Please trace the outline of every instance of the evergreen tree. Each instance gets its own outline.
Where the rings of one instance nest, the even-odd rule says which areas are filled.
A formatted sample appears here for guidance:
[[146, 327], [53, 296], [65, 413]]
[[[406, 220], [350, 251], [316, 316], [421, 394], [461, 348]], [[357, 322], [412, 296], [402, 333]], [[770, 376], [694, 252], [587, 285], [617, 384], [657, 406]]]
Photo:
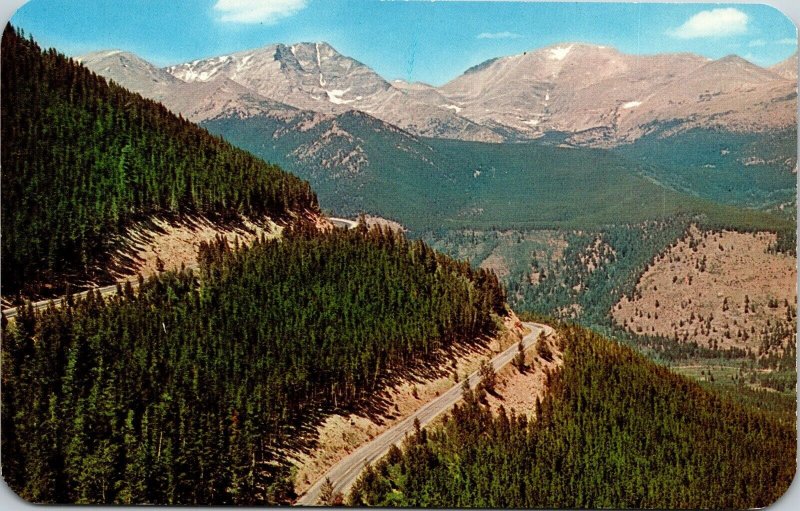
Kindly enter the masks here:
[[131, 225], [154, 215], [200, 214], [223, 219], [239, 214], [252, 217], [270, 216], [277, 220], [319, 211], [315, 195], [307, 183], [236, 148], [221, 139], [169, 112], [165, 107], [110, 83], [54, 50], [43, 51], [32, 39], [24, 39], [8, 24], [3, 34], [1, 55], [2, 107], [2, 224], [3, 296], [62, 294], [66, 283], [88, 277], [103, 277], [102, 258], [124, 236]]
[[13, 322], [4, 322], [2, 335], [3, 413], [2, 450], [15, 456], [3, 469], [9, 483], [23, 498], [39, 502], [190, 504], [230, 504], [287, 503], [295, 497], [287, 457], [297, 431], [304, 431], [320, 410], [357, 409], [383, 385], [385, 376], [446, 353], [451, 347], [475, 342], [496, 330], [496, 315], [505, 313], [504, 294], [493, 274], [450, 259], [393, 231], [377, 229], [320, 233], [302, 225], [288, 229], [281, 241], [261, 239], [246, 247], [232, 248], [223, 237], [200, 247], [200, 275], [187, 271], [163, 272], [106, 301], [98, 293], [38, 312], [24, 306]]
[[425, 429], [407, 440], [401, 453], [394, 452], [363, 473], [353, 488], [348, 501], [354, 505], [415, 507], [560, 508], [756, 508], [770, 505], [787, 490], [795, 474], [796, 434], [794, 410], [779, 415], [744, 407], [648, 361], [628, 349], [577, 326], [563, 326], [559, 333], [566, 363], [552, 377], [548, 394], [536, 403], [535, 420], [529, 422], [524, 415], [507, 414], [502, 408], [495, 414], [481, 402], [479, 394], [466, 390], [462, 401], [441, 424], [424, 436]]

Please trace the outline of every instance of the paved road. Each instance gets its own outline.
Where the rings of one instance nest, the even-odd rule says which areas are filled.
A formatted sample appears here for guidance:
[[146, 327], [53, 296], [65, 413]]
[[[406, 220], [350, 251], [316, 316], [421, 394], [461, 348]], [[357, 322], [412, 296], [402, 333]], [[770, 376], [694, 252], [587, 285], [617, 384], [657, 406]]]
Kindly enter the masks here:
[[341, 218], [332, 217], [328, 217], [328, 219], [334, 226], [348, 229], [352, 229], [359, 225], [357, 221]]
[[[400, 443], [407, 434], [411, 434], [414, 429], [414, 420], [418, 419], [421, 426], [425, 426], [442, 413], [448, 410], [462, 398], [462, 383], [457, 383], [449, 390], [422, 407], [415, 413], [360, 447], [331, 468], [297, 500], [296, 505], [307, 506], [319, 505], [320, 490], [326, 478], [332, 482], [335, 490], [346, 494], [357, 479], [365, 465], [373, 463], [387, 453], [390, 447]], [[544, 331], [549, 336], [553, 331], [550, 326], [534, 323], [523, 323], [532, 330], [522, 341], [526, 349], [534, 344], [539, 335]], [[491, 362], [496, 372], [511, 362], [518, 350], [516, 343], [496, 356]], [[477, 371], [468, 377], [470, 388], [474, 388], [480, 381]]]
[[[392, 445], [399, 444], [405, 436], [414, 430], [414, 420], [418, 419], [421, 426], [425, 426], [460, 400], [462, 395], [460, 383], [426, 404], [410, 416], [361, 447], [342, 460], [321, 477], [307, 492], [298, 499], [297, 504], [308, 506], [318, 504], [320, 489], [325, 479], [330, 479], [336, 491], [347, 492], [356, 480], [365, 465], [373, 463], [385, 454]], [[550, 326], [534, 323], [524, 323], [532, 330], [522, 341], [525, 349], [533, 345], [540, 334], [545, 331], [548, 336], [553, 330]], [[516, 343], [496, 356], [491, 362], [497, 372], [511, 362], [518, 349]], [[331, 222], [338, 227], [351, 229], [358, 225], [355, 221], [337, 218], [330, 218]], [[60, 297], [33, 303], [35, 310], [45, 308], [52, 302], [58, 306], [62, 304], [65, 298]], [[117, 284], [92, 289], [100, 292], [104, 297], [116, 295]], [[480, 380], [477, 371], [468, 376], [469, 386], [474, 389]], [[17, 316], [18, 309], [14, 307], [1, 311], [8, 319]], [[75, 298], [87, 296], [88, 291], [73, 294]], [[137, 279], [128, 279], [134, 286], [138, 285]]]
[[[57, 306], [61, 306], [66, 297], [62, 296], [57, 298], [38, 301], [33, 303], [34, 309], [38, 310], [45, 309], [52, 302]], [[342, 218], [330, 217], [328, 218], [335, 226], [350, 229], [355, 228], [359, 222]], [[117, 284], [113, 284], [108, 286], [100, 287], [92, 289], [93, 292], [99, 290], [103, 297], [109, 297], [116, 294]], [[2, 314], [8, 319], [13, 318], [18, 315], [18, 307], [12, 307], [2, 310]], [[135, 289], [138, 285], [138, 279], [133, 277], [119, 282], [123, 287], [127, 281], [131, 282]], [[88, 291], [79, 292], [72, 294], [76, 298], [84, 298], [88, 293]], [[198, 266], [192, 266], [185, 269], [196, 269]]]
[[[58, 306], [62, 305], [66, 297], [62, 295], [61, 297], [33, 302], [33, 306], [35, 310], [46, 309], [51, 302]], [[117, 291], [117, 284], [95, 288], [90, 291], [94, 292], [99, 291], [103, 297], [107, 297], [115, 295]], [[18, 307], [13, 307], [11, 308], [3, 309], [2, 314], [8, 319], [16, 317], [18, 314]], [[134, 288], [138, 287], [138, 278], [131, 278], [131, 279], [120, 281], [119, 284], [124, 287], [126, 282], [130, 282]], [[73, 294], [73, 298], [83, 298], [90, 292], [88, 291], [77, 292]]]

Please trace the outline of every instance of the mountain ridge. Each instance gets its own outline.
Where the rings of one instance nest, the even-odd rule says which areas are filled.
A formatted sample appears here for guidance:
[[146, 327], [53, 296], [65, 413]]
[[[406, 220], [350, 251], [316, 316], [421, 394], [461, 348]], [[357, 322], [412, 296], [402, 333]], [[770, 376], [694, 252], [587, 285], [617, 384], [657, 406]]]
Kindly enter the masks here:
[[224, 114], [218, 104], [189, 107], [182, 97], [191, 96], [195, 102], [211, 101], [183, 83], [199, 84], [226, 78], [251, 91], [240, 90], [226, 102], [237, 115], [261, 115], [262, 109], [252, 103], [275, 102], [297, 109], [336, 115], [356, 109], [419, 136], [493, 142], [537, 139], [552, 131], [569, 133], [572, 144], [605, 147], [629, 143], [651, 132], [654, 124], [671, 124], [674, 134], [698, 127], [738, 131], [783, 128], [793, 123], [796, 85], [791, 78], [791, 65], [779, 65], [777, 70], [762, 68], [737, 55], [714, 60], [691, 53], [670, 53], [651, 55], [628, 55], [613, 47], [580, 43], [561, 43], [517, 54], [492, 58], [469, 68], [442, 86], [387, 80], [359, 60], [344, 55], [324, 41], [287, 44], [279, 43], [159, 68], [152, 66], [128, 67], [116, 51], [95, 52], [83, 58], [89, 68], [151, 98], [161, 101], [198, 122]]
[[[611, 58], [621, 75], [591, 77], [584, 88], [544, 84], [537, 89], [527, 88], [533, 106], [520, 118], [516, 116], [512, 97], [509, 108], [501, 109], [505, 97], [493, 98], [481, 109], [482, 96], [472, 106], [460, 103], [433, 86], [396, 82], [383, 97], [390, 104], [393, 98], [420, 99], [415, 104], [440, 101], [469, 126], [488, 128], [498, 138], [466, 142], [532, 143], [555, 146], [612, 148], [634, 157], [625, 164], [634, 168], [643, 162], [649, 178], [693, 195], [727, 204], [761, 208], [786, 203], [785, 185], [797, 160], [793, 147], [783, 143], [793, 129], [796, 94], [793, 83], [741, 59], [730, 58], [713, 61], [690, 53], [629, 59], [614, 49], [580, 46], [565, 52], [565, 46], [554, 46], [535, 55], [524, 54], [511, 61], [524, 66], [558, 56], [553, 61], [574, 82], [587, 71], [569, 59]], [[429, 125], [424, 131], [417, 125], [396, 123], [377, 112], [367, 112], [350, 103], [321, 111], [287, 104], [283, 97], [271, 98], [217, 72], [205, 81], [181, 82], [164, 102], [165, 106], [263, 158], [279, 164], [312, 181], [326, 205], [342, 216], [362, 211], [391, 216], [407, 210], [400, 198], [424, 201], [418, 190], [409, 191], [411, 175], [425, 183], [439, 172], [472, 174], [487, 151], [519, 158], [536, 154], [513, 148], [452, 144], [443, 144], [435, 139], [464, 139], [446, 126]], [[473, 217], [481, 207], [464, 205], [452, 218]], [[304, 61], [316, 70], [316, 45], [307, 47]], [[741, 86], [735, 81], [741, 67], [755, 84]], [[379, 198], [383, 209], [373, 209], [366, 199], [367, 192]], [[236, 63], [222, 57], [209, 65], [236, 68]], [[489, 177], [484, 175], [462, 183], [467, 188], [478, 185]], [[319, 73], [305, 78], [319, 90]], [[728, 77], [721, 86], [714, 83], [723, 70]], [[385, 193], [387, 188], [401, 184], [403, 192]], [[739, 190], [746, 184], [754, 190], [749, 196]], [[602, 169], [602, 164], [587, 161], [588, 168]], [[420, 218], [411, 223], [427, 225], [430, 219]], [[547, 104], [539, 110], [533, 110], [539, 99]], [[502, 160], [486, 161], [488, 169]], [[553, 167], [555, 173], [567, 172], [560, 167]], [[497, 169], [515, 166], [504, 162]], [[457, 170], [449, 160], [465, 167]], [[323, 81], [328, 79], [323, 61]], [[431, 196], [430, 210], [437, 210]], [[793, 128], [772, 128], [785, 124]], [[479, 116], [487, 108], [490, 115]], [[466, 120], [475, 113], [475, 121]]]
[[769, 68], [772, 71], [790, 80], [797, 81], [798, 77], [798, 54], [796, 51], [794, 54], [785, 60]]
[[357, 109], [373, 115], [404, 129], [409, 129], [423, 135], [474, 140], [499, 141], [503, 138], [491, 130], [459, 116], [451, 110], [439, 106], [440, 100], [428, 100], [420, 95], [420, 91], [407, 91], [393, 86], [370, 68], [357, 60], [343, 55], [328, 44], [322, 43], [277, 44], [167, 67], [165, 71], [185, 82], [203, 82], [221, 76], [231, 79], [253, 90], [264, 97], [276, 99], [297, 108], [325, 113], [338, 114], [350, 109]]
[[[462, 108], [460, 114], [478, 123], [491, 122], [520, 131], [532, 139], [551, 131], [562, 131], [574, 134], [572, 142], [581, 145], [615, 146], [635, 140], [647, 133], [645, 127], [654, 122], [672, 122], [683, 125], [674, 131], [683, 131], [699, 126], [719, 127], [719, 115], [747, 109], [767, 99], [788, 98], [784, 103], [770, 105], [770, 115], [757, 117], [757, 125], [768, 128], [783, 127], [794, 123], [789, 119], [795, 110], [794, 99], [789, 97], [796, 84], [739, 57], [714, 60], [687, 53], [636, 56], [624, 54], [613, 48], [580, 44], [561, 44], [520, 54], [492, 59], [473, 67], [440, 88], [444, 95]], [[731, 93], [741, 81], [741, 76], [731, 73], [733, 67], [760, 89], [759, 94], [739, 94], [740, 104], [731, 106], [730, 101], [717, 101], [716, 97], [723, 93]], [[679, 102], [657, 102], [642, 111], [638, 108], [665, 89], [675, 95], [683, 91]], [[706, 74], [713, 72], [708, 83], [697, 83], [697, 87], [687, 87], [686, 79], [699, 72]], [[745, 125], [739, 118], [722, 126], [736, 130]], [[785, 115], [775, 115], [780, 109]]]

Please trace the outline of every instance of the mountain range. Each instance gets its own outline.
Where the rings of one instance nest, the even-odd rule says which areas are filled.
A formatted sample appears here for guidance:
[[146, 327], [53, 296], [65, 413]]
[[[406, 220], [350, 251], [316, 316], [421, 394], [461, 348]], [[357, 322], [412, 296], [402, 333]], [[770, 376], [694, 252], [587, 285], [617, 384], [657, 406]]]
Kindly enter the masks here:
[[223, 116], [295, 116], [299, 110], [333, 116], [356, 109], [417, 136], [491, 142], [537, 139], [551, 132], [566, 133], [571, 144], [610, 147], [630, 143], [669, 124], [669, 134], [700, 127], [738, 132], [754, 132], [791, 127], [795, 124], [797, 55], [767, 70], [734, 55], [714, 61], [694, 54], [626, 55], [612, 48], [575, 43], [562, 44], [520, 54], [492, 59], [471, 68], [441, 87], [398, 80], [390, 82], [362, 63], [340, 53], [325, 42], [281, 44], [159, 68], [130, 53], [116, 50], [92, 53], [77, 59], [89, 68], [146, 97], [161, 101], [169, 108], [198, 123]]
[[[636, 205], [627, 203], [632, 197], [618, 197], [628, 216], [646, 218], [655, 214], [644, 203], [664, 192], [673, 197], [674, 206], [687, 203], [672, 192], [729, 205], [771, 210], [793, 211], [796, 183], [796, 81], [792, 79], [796, 56], [768, 70], [733, 55], [716, 61], [689, 54], [631, 56], [607, 47], [565, 44], [484, 62], [441, 87], [396, 80], [389, 82], [362, 63], [342, 55], [326, 43], [301, 43], [257, 49], [160, 68], [128, 52], [116, 50], [92, 53], [77, 59], [89, 69], [165, 106], [234, 144], [311, 181], [324, 207], [340, 216], [365, 212], [398, 220], [414, 230], [448, 222], [490, 225], [549, 225], [553, 222], [577, 226], [623, 218], [622, 209], [607, 216], [608, 200], [594, 205], [592, 187], [604, 178], [613, 190], [639, 189]], [[549, 213], [529, 211], [530, 193], [520, 193], [515, 200], [495, 201], [523, 183], [537, 195], [551, 189]], [[563, 206], [570, 203], [595, 206], [592, 211]], [[595, 149], [613, 151], [615, 155], [598, 154]], [[583, 172], [594, 173], [588, 181]]]

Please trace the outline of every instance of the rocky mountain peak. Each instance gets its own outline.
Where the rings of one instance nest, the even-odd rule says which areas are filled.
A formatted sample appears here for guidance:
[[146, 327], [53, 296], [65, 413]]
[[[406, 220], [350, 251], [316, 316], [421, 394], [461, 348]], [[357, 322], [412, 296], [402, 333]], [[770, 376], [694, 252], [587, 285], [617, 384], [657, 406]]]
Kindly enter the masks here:
[[[348, 111], [361, 111], [416, 135], [486, 141], [529, 139], [554, 131], [588, 135], [581, 143], [613, 144], [633, 140], [658, 123], [677, 123], [685, 127], [723, 126], [735, 129], [785, 125], [793, 120], [795, 84], [788, 81], [797, 77], [796, 56], [768, 71], [734, 54], [714, 61], [694, 54], [628, 55], [612, 47], [576, 42], [564, 42], [518, 54], [485, 60], [441, 87], [395, 79], [391, 84], [366, 65], [339, 52], [327, 42], [275, 44], [158, 69], [135, 56], [115, 49], [84, 56], [87, 66], [139, 93], [171, 105], [199, 120], [234, 112], [239, 118], [266, 113], [283, 118], [298, 115], [288, 107], [324, 114], [340, 115]], [[184, 84], [215, 84], [210, 88], [168, 87]], [[190, 103], [202, 97], [199, 107]]]
[[780, 79], [778, 75], [769, 70], [762, 68], [743, 58], [737, 55], [728, 55], [728, 56], [712, 61], [708, 63], [697, 71], [698, 76], [706, 76], [715, 77], [721, 80], [728, 80], [740, 83], [762, 83]]
[[797, 82], [798, 78], [798, 53], [796, 52], [791, 57], [770, 68], [770, 70], [785, 79]]
[[132, 91], [154, 100], [162, 102], [166, 101], [173, 90], [181, 85], [183, 81], [162, 69], [155, 66], [133, 53], [117, 50], [102, 50], [77, 57], [75, 60], [97, 74], [113, 81]]
[[75, 60], [97, 73], [121, 83], [128, 77], [143, 77], [147, 80], [166, 84], [180, 82], [176, 78], [133, 53], [120, 50], [104, 50], [86, 54], [76, 58]]

